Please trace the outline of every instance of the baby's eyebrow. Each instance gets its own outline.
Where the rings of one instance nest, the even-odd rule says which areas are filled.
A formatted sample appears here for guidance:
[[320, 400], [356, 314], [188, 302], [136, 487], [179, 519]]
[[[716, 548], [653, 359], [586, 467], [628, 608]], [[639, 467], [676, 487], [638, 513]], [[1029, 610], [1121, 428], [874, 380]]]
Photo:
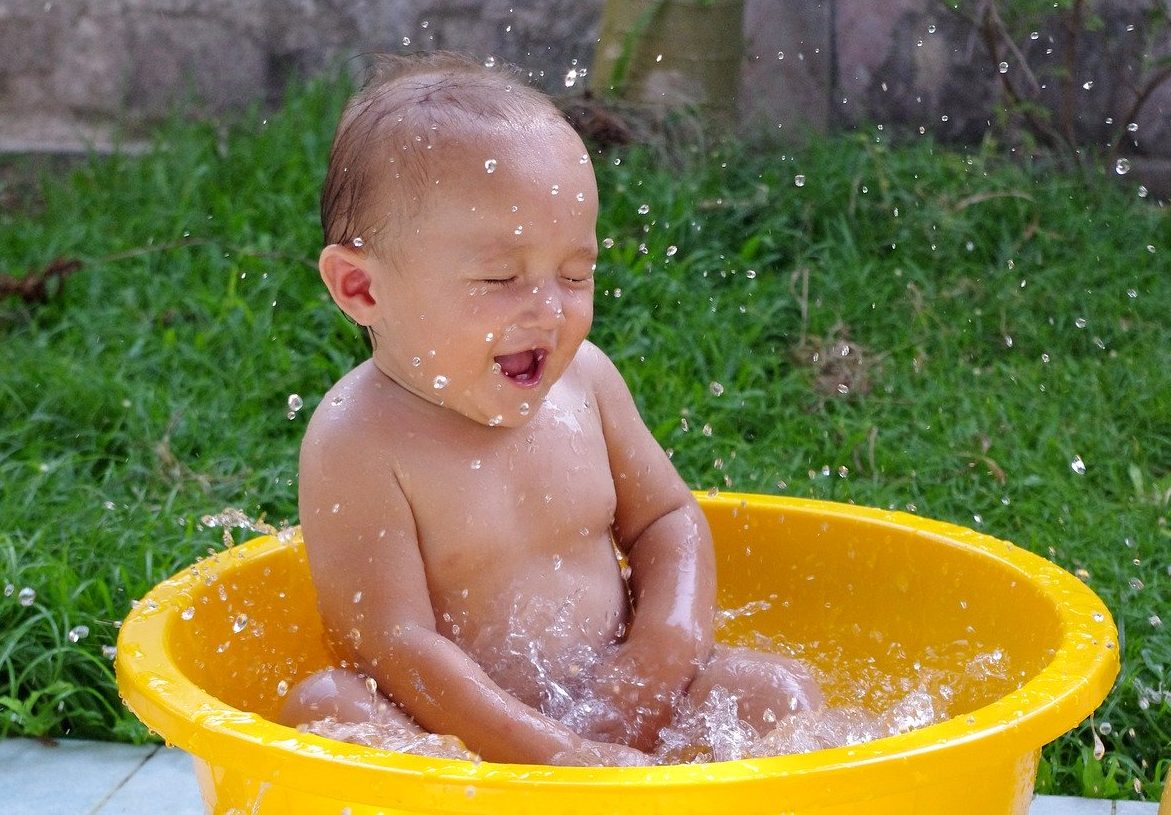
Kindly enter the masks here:
[[597, 252], [596, 247], [588, 244], [580, 244], [573, 249], [569, 254], [569, 259], [581, 259], [594, 260], [597, 256]]

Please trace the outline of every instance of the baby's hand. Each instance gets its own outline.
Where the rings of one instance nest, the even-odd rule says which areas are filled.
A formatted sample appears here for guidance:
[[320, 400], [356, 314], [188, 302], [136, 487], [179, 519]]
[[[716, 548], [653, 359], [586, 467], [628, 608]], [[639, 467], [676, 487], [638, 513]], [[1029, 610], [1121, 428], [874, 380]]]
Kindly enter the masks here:
[[585, 740], [578, 749], [561, 752], [553, 756], [550, 763], [559, 766], [591, 766], [624, 767], [647, 766], [653, 763], [651, 757], [636, 749], [619, 744]]
[[586, 703], [579, 705], [575, 712], [577, 720], [569, 726], [586, 738], [629, 745], [644, 750], [651, 750], [656, 743], [659, 731], [670, 723], [678, 694], [662, 686], [641, 669], [636, 655], [626, 644], [611, 647], [594, 665]]

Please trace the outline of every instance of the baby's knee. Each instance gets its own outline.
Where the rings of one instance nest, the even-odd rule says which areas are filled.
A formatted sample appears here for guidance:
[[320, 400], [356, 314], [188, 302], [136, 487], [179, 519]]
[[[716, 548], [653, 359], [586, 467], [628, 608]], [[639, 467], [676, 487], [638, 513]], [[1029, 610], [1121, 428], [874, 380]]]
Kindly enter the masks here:
[[354, 723], [372, 722], [392, 723], [411, 730], [422, 732], [412, 720], [400, 711], [384, 696], [378, 692], [373, 682], [355, 672], [338, 668], [329, 668], [317, 672], [298, 682], [290, 691], [277, 717], [279, 723], [294, 727], [329, 717], [341, 722]]
[[761, 733], [771, 730], [779, 719], [803, 711], [820, 709], [824, 704], [824, 696], [808, 668], [800, 661], [776, 654], [745, 648], [718, 647], [689, 690], [689, 695], [695, 704], [702, 704], [718, 686], [736, 697], [739, 717]]

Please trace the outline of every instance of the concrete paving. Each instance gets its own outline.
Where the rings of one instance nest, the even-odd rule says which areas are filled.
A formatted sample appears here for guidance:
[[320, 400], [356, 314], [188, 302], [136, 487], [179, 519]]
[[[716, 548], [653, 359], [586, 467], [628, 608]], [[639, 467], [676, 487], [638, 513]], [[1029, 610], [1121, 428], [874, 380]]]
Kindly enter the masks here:
[[[3, 802], [0, 809], [5, 815], [178, 815], [205, 815], [189, 756], [182, 751], [153, 745], [137, 746], [65, 739], [51, 744], [28, 739], [0, 739], [0, 786]], [[1038, 795], [1031, 808], [1030, 815], [1157, 815], [1157, 803], [1121, 802]]]

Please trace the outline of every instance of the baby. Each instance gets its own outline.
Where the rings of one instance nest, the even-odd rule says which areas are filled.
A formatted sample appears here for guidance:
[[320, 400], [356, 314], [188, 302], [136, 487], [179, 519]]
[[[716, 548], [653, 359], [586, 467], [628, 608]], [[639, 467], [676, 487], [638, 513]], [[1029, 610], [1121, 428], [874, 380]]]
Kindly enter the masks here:
[[715, 575], [711, 534], [698, 504], [642, 421], [619, 371], [587, 338], [592, 322], [598, 193], [587, 149], [552, 102], [515, 75], [450, 54], [432, 53], [418, 58], [380, 58], [374, 77], [346, 108], [337, 130], [321, 202], [325, 244], [318, 263], [322, 279], [341, 310], [370, 333], [373, 357], [346, 374], [323, 399], [307, 428], [300, 460], [300, 515], [320, 610], [343, 665], [303, 680], [289, 695], [281, 720], [293, 725], [332, 716], [344, 722], [375, 720], [457, 737], [487, 761], [641, 765], [684, 698], [699, 705], [717, 685], [737, 695], [740, 717], [763, 734], [778, 717], [822, 704], [819, 692], [800, 665], [777, 655], [714, 645]]

